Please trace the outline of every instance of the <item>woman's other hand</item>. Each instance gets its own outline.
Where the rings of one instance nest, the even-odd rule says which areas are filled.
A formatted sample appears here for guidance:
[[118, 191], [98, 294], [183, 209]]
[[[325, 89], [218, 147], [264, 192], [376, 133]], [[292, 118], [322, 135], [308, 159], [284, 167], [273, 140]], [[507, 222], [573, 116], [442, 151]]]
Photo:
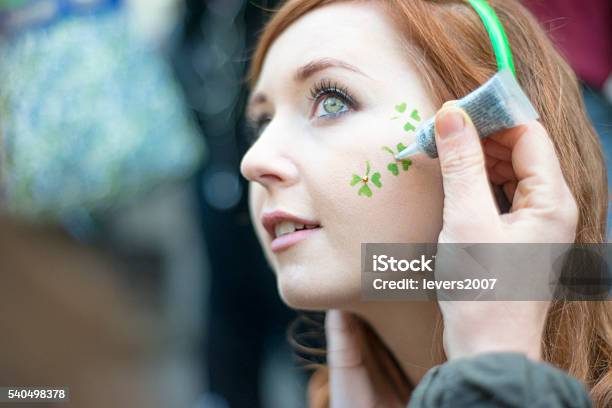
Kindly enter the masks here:
[[359, 321], [350, 313], [338, 310], [329, 310], [326, 315], [325, 326], [327, 345], [327, 364], [329, 371], [330, 401], [330, 408], [369, 408], [376, 407], [397, 408], [406, 406], [394, 395], [389, 386], [389, 379], [383, 378], [375, 374], [381, 371], [370, 369], [370, 365], [376, 362], [368, 362], [363, 351], [364, 346], [361, 341], [363, 337], [360, 333]]

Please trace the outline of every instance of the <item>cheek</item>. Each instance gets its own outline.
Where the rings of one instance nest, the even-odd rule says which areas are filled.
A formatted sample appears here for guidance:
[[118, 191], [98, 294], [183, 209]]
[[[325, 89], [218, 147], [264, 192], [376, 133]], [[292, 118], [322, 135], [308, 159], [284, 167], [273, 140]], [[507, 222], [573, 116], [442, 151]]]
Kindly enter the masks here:
[[422, 243], [437, 242], [438, 236], [442, 226], [443, 192], [441, 175], [438, 161], [421, 156], [415, 159], [407, 172], [394, 176], [389, 173], [385, 191], [381, 193], [380, 201], [381, 213], [380, 222], [384, 225], [385, 233], [381, 242], [409, 242]]
[[[342, 248], [348, 242], [435, 242], [441, 229], [443, 197], [442, 183], [437, 161], [422, 158], [423, 162], [416, 159], [406, 173], [395, 176], [385, 168], [388, 163], [383, 160], [372, 162], [372, 171], [381, 173], [381, 181], [382, 187], [378, 188], [372, 182], [367, 183], [373, 195], [369, 197], [358, 195], [362, 183], [350, 187], [351, 173], [344, 171], [343, 177], [337, 175], [319, 194], [323, 202], [321, 218], [333, 226], [332, 235], [333, 242]], [[343, 169], [337, 169], [341, 175]]]
[[268, 249], [269, 236], [261, 224], [260, 219], [264, 202], [264, 196], [265, 192], [263, 187], [256, 183], [250, 182], [249, 185], [249, 209], [251, 222], [261, 246], [269, 262], [271, 261]]
[[255, 228], [257, 231], [259, 224], [258, 215], [261, 214], [262, 207], [263, 203], [263, 192], [260, 186], [253, 182], [249, 182], [249, 192], [248, 196], [250, 217]]
[[[316, 171], [316, 179], [326, 181], [317, 184], [316, 200], [322, 222], [328, 224], [330, 244], [337, 249], [350, 248], [358, 253], [362, 242], [436, 242], [442, 222], [443, 191], [438, 161], [418, 155], [407, 168], [395, 161], [393, 155], [381, 147], [386, 145], [395, 149], [398, 142], [408, 143], [411, 138], [391, 128], [386, 130], [389, 137], [382, 138], [380, 129], [377, 133], [356, 136], [353, 140], [366, 140], [368, 142], [344, 144], [341, 149], [325, 150], [320, 157], [321, 163]], [[368, 183], [361, 180], [351, 185], [357, 178], [368, 175]], [[366, 175], [368, 161], [370, 165], [370, 174]], [[374, 137], [381, 141], [376, 143]]]

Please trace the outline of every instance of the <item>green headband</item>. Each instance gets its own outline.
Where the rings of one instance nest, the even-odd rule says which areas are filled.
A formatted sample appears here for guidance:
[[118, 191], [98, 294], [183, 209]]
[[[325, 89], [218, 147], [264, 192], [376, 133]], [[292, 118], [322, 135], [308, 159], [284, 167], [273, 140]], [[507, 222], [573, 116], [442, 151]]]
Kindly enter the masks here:
[[516, 74], [511, 49], [503, 27], [492, 7], [488, 4], [486, 0], [467, 0], [476, 11], [480, 17], [489, 35], [492, 46], [495, 54], [498, 67], [498, 70], [509, 69], [515, 77]]

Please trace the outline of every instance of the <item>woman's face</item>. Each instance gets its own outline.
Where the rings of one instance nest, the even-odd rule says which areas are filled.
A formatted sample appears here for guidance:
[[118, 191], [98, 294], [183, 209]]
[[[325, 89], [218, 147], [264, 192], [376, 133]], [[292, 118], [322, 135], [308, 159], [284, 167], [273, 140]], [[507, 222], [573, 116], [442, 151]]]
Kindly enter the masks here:
[[302, 309], [321, 309], [349, 306], [360, 299], [360, 244], [378, 242], [436, 242], [440, 230], [443, 198], [439, 163], [422, 155], [414, 157], [411, 163], [396, 162], [386, 146], [397, 152], [398, 143], [408, 144], [415, 139], [412, 128], [435, 113], [433, 103], [410, 60], [406, 49], [384, 13], [375, 6], [361, 3], [338, 3], [314, 10], [295, 22], [277, 38], [268, 52], [249, 104], [248, 117], [260, 127], [258, 138], [242, 160], [241, 172], [250, 182], [250, 211], [257, 235], [277, 276], [281, 296], [290, 306]]

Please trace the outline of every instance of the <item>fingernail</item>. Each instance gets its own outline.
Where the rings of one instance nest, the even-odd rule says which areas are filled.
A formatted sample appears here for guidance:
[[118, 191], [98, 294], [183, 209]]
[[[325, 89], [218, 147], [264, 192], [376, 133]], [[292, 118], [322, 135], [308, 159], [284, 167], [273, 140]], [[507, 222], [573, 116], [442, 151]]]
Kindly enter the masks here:
[[436, 119], [436, 131], [441, 138], [449, 138], [456, 134], [461, 132], [465, 129], [466, 123], [465, 113], [460, 109], [452, 107], [446, 107], [438, 112]]

